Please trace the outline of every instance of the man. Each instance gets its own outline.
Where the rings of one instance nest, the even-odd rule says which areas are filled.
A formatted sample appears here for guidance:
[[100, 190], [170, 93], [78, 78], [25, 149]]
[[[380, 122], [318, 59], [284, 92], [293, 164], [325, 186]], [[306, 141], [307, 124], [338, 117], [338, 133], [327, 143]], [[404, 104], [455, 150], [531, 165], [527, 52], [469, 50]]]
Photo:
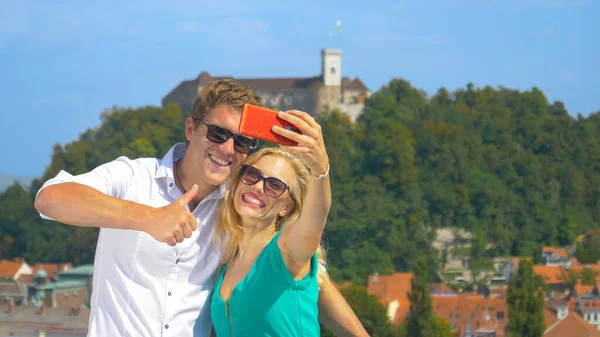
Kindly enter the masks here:
[[[77, 226], [101, 228], [98, 240], [94, 266], [93, 288], [88, 336], [142, 336], [147, 337], [186, 336], [208, 336], [212, 326], [210, 318], [210, 297], [217, 268], [220, 262], [220, 251], [213, 242], [216, 212], [226, 191], [224, 182], [235, 168], [239, 167], [255, 145], [254, 140], [234, 134], [238, 127], [243, 107], [247, 103], [261, 105], [261, 99], [247, 87], [232, 80], [220, 80], [212, 83], [200, 92], [186, 121], [185, 132], [187, 144], [175, 144], [162, 160], [151, 158], [129, 159], [123, 156], [76, 177], [62, 171], [43, 185], [35, 199], [35, 207], [43, 218]], [[321, 322], [338, 335], [366, 335], [362, 326], [339, 292], [331, 285], [322, 289], [319, 304]]]

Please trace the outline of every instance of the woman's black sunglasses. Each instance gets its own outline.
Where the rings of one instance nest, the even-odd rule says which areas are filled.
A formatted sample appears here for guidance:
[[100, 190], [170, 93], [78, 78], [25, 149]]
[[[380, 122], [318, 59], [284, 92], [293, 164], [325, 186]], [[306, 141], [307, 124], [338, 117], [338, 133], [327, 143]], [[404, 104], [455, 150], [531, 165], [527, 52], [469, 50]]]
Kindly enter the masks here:
[[241, 170], [241, 182], [247, 185], [253, 185], [257, 183], [262, 180], [264, 192], [271, 197], [276, 198], [280, 197], [288, 188], [288, 185], [279, 179], [272, 177], [263, 177], [258, 169], [248, 164], [243, 164]]
[[206, 137], [211, 141], [218, 144], [221, 144], [225, 142], [230, 138], [233, 137], [234, 141], [234, 146], [235, 150], [243, 154], [246, 154], [254, 150], [258, 145], [258, 141], [238, 134], [235, 134], [228, 130], [218, 126], [206, 123], [199, 119], [194, 119], [194, 121], [204, 125], [207, 127]]

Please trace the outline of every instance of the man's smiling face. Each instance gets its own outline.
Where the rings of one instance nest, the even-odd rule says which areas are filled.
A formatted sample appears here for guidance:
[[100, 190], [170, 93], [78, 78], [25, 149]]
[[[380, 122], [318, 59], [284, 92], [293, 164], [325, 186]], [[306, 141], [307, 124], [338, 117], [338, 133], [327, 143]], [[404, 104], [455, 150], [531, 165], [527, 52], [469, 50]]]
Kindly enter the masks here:
[[[243, 163], [247, 155], [239, 152], [234, 149], [234, 141], [233, 137], [221, 144], [213, 142], [206, 138], [207, 126], [200, 123], [195, 123], [190, 117], [186, 122], [186, 136], [189, 142], [186, 152], [186, 156], [190, 156], [192, 164], [195, 170], [194, 174], [200, 182], [213, 186], [221, 185], [229, 176], [233, 171]], [[229, 105], [217, 105], [203, 120], [204, 123], [218, 126], [237, 134], [242, 112]]]

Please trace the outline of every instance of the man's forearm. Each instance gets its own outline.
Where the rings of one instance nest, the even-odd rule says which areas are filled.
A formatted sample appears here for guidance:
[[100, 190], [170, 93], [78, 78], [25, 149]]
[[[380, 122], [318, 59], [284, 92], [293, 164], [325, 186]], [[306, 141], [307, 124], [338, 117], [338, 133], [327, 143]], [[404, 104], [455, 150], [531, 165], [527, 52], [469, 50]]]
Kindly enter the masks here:
[[98, 227], [142, 230], [150, 207], [140, 204], [123, 200], [106, 195], [88, 186], [76, 183], [66, 182], [45, 187], [39, 193], [35, 201], [34, 206], [39, 212], [60, 222], [81, 227]]
[[369, 336], [356, 315], [345, 299], [330, 280], [321, 290], [319, 296], [319, 319], [322, 324], [337, 336], [359, 337]]

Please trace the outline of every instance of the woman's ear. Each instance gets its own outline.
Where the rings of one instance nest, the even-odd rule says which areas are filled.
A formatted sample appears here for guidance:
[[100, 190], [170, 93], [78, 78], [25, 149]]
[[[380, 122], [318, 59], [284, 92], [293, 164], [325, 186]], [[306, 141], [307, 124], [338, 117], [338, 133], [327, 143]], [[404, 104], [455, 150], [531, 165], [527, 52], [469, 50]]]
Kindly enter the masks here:
[[278, 213], [279, 217], [283, 217], [287, 215], [294, 209], [295, 203], [294, 201], [291, 201], [285, 205]]

